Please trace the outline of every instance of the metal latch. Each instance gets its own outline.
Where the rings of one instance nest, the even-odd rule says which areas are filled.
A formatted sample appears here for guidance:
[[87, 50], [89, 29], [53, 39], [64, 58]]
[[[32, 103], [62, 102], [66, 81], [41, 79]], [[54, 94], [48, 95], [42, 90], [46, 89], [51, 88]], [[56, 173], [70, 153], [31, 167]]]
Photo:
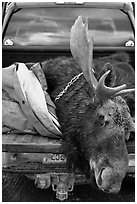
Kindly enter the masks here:
[[38, 188], [45, 189], [50, 187], [51, 183], [51, 178], [50, 174], [37, 174], [35, 178], [35, 184]]
[[61, 201], [68, 199], [68, 192], [69, 192], [73, 191], [75, 179], [74, 174], [70, 174], [65, 173], [61, 174], [60, 175], [58, 174], [53, 176], [52, 181], [52, 187], [53, 191], [57, 192], [56, 193], [56, 198], [60, 200]]
[[35, 184], [38, 188], [45, 189], [50, 187], [51, 184], [52, 186], [52, 190], [56, 192], [56, 198], [60, 200], [61, 201], [68, 199], [68, 193], [72, 191], [73, 191], [75, 179], [74, 174], [70, 173], [48, 173], [46, 174], [36, 174], [35, 177]]

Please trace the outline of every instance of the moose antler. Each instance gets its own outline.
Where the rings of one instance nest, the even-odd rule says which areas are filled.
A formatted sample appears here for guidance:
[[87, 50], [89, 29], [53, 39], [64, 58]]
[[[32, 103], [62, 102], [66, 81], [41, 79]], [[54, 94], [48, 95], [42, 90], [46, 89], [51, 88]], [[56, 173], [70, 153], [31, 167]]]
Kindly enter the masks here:
[[[110, 72], [110, 70], [109, 70], [104, 74], [103, 74], [101, 78], [100, 78], [98, 83], [97, 86], [96, 90], [96, 94], [101, 100], [114, 97], [120, 95], [128, 94], [129, 93], [135, 91], [135, 89], [124, 89], [126, 88], [126, 84], [121, 85], [117, 87], [109, 87], [105, 86], [105, 80], [109, 74]], [[106, 66], [110, 66], [110, 63], [107, 62], [105, 65]]]
[[[100, 100], [105, 100], [109, 98], [135, 91], [135, 89], [124, 89], [126, 88], [126, 84], [116, 87], [109, 87], [105, 86], [105, 80], [108, 75], [110, 72], [110, 70], [105, 73], [100, 79], [98, 83], [97, 81], [92, 70], [93, 62], [93, 37], [89, 38], [88, 33], [88, 19], [86, 19], [85, 24], [83, 23], [82, 18], [80, 15], [76, 20], [74, 24], [71, 29], [70, 40], [70, 47], [73, 57], [81, 69], [82, 69], [84, 76], [89, 84], [89, 85], [93, 87], [97, 96]], [[110, 63], [106, 63], [105, 66], [110, 66]]]
[[91, 68], [92, 67], [93, 53], [93, 38], [89, 39], [88, 36], [88, 22], [87, 18], [85, 24], [83, 24], [82, 18], [80, 15], [75, 22], [71, 29], [70, 42], [70, 46], [73, 57], [82, 70], [85, 77], [88, 83], [93, 86], [94, 89], [96, 89], [97, 85], [97, 81]]

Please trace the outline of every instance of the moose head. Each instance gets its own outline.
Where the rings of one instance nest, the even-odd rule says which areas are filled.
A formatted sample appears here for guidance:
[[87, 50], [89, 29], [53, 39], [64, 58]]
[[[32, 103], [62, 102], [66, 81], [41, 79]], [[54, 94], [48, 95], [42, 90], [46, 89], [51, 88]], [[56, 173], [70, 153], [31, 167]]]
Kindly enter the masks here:
[[[128, 166], [128, 154], [125, 140], [128, 139], [131, 131], [134, 131], [134, 124], [133, 120], [130, 115], [129, 109], [126, 103], [121, 96], [129, 93], [134, 91], [134, 89], [126, 89], [126, 84], [121, 85], [117, 87], [109, 87], [105, 85], [106, 78], [109, 77], [110, 73], [113, 68], [109, 62], [104, 65], [104, 69], [107, 70], [100, 78], [97, 82], [93, 70], [93, 36], [89, 37], [88, 32], [88, 20], [86, 19], [84, 24], [81, 16], [79, 16], [72, 27], [71, 31], [70, 40], [70, 44], [71, 52], [75, 61], [79, 66], [82, 71], [85, 78], [88, 83], [92, 93], [92, 101], [93, 109], [92, 107], [86, 112], [83, 124], [81, 129], [79, 139], [77, 135], [78, 142], [81, 149], [84, 153], [90, 167], [90, 172], [94, 173], [96, 183], [99, 188], [100, 189], [107, 192], [116, 193], [120, 190], [123, 178], [124, 178], [127, 172]], [[92, 110], [90, 113], [90, 109]]]

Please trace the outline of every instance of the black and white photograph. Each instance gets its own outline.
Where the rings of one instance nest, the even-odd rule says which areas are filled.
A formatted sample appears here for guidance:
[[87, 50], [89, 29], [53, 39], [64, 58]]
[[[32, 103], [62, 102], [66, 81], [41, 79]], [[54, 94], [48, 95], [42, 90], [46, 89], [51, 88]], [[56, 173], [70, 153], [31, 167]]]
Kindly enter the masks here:
[[108, 2], [90, 1], [58, 1], [27, 1], [1, 2], [2, 18], [2, 202], [118, 202], [135, 202], [135, 2], [112, 1]]

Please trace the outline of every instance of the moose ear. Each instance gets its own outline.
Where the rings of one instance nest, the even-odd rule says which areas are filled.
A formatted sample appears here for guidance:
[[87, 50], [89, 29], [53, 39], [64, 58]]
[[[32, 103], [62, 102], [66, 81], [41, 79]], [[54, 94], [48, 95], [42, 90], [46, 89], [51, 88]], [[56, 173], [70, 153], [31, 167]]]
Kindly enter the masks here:
[[131, 66], [130, 64], [122, 62], [118, 62], [120, 63], [117, 63], [115, 67], [116, 79], [116, 85], [120, 85], [126, 83], [128, 89], [129, 88], [133, 88], [135, 85], [135, 74], [134, 70]]
[[85, 24], [83, 23], [82, 18], [80, 15], [76, 20], [74, 24], [71, 29], [70, 40], [70, 48], [74, 59], [79, 66], [83, 72], [84, 76], [89, 84], [92, 85], [92, 86], [95, 90], [97, 86], [97, 81], [92, 70], [93, 58], [93, 37], [89, 38], [88, 33], [88, 21], [86, 18]]

